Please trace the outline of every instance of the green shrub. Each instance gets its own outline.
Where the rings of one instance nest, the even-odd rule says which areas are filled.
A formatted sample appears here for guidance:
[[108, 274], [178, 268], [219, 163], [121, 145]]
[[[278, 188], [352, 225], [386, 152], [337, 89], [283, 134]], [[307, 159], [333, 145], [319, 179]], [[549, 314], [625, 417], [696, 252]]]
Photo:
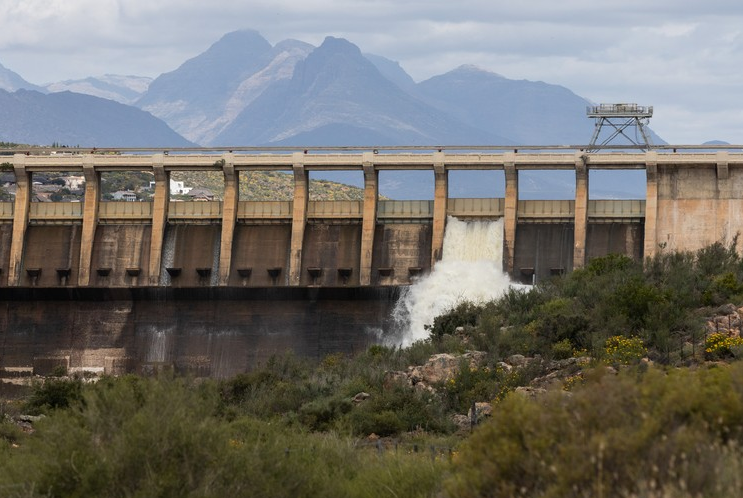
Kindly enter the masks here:
[[443, 406], [437, 402], [433, 394], [428, 392], [419, 392], [408, 386], [401, 384], [371, 392], [371, 397], [360, 404], [344, 417], [344, 421], [353, 434], [364, 436], [374, 433], [378, 435], [393, 435], [401, 432], [422, 429], [433, 432], [447, 433], [453, 429], [452, 424], [447, 417]]
[[589, 325], [584, 314], [581, 310], [571, 299], [565, 297], [552, 299], [541, 305], [537, 311], [539, 318], [534, 323], [536, 333], [541, 341], [548, 345], [566, 339], [582, 346], [586, 343], [584, 335]]
[[24, 409], [28, 414], [36, 415], [48, 413], [52, 410], [68, 407], [78, 402], [82, 399], [82, 382], [78, 379], [67, 379], [47, 378], [47, 379], [34, 385], [32, 394], [26, 403]]
[[21, 437], [23, 433], [19, 427], [15, 423], [11, 421], [9, 417], [0, 416], [0, 446], [3, 442], [12, 444], [17, 442]]
[[445, 335], [454, 333], [457, 327], [475, 326], [482, 310], [482, 306], [466, 301], [462, 301], [447, 311], [435, 317], [432, 325], [427, 325], [426, 328], [430, 332], [431, 338], [440, 339]]
[[326, 431], [330, 429], [333, 423], [343, 415], [351, 411], [353, 405], [350, 399], [341, 397], [331, 397], [313, 400], [301, 406], [299, 410], [299, 418], [300, 422], [310, 429], [316, 431]]
[[539, 351], [538, 344], [536, 326], [536, 321], [524, 326], [513, 326], [503, 327], [495, 336], [495, 357], [502, 358], [515, 354], [521, 354], [527, 356]]
[[561, 360], [569, 358], [573, 356], [574, 349], [570, 339], [566, 339], [554, 343], [551, 347], [552, 358], [556, 360]]
[[366, 435], [375, 434], [382, 437], [396, 435], [407, 429], [406, 425], [398, 413], [392, 410], [385, 410], [377, 412], [372, 412], [365, 410], [354, 411], [351, 417], [355, 433], [359, 435]]

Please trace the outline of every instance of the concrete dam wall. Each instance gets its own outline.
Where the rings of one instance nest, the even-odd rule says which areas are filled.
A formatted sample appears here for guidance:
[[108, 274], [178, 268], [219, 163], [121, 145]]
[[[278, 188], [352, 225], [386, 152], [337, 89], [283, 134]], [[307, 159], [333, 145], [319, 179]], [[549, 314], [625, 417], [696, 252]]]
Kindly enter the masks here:
[[356, 353], [381, 340], [381, 331], [388, 327], [392, 309], [400, 290], [392, 286], [359, 288], [196, 288], [192, 289], [154, 288], [85, 289], [79, 288], [50, 288], [0, 289], [0, 381], [49, 374], [60, 368], [72, 373], [85, 371], [99, 374], [150, 373], [164, 369], [172, 369], [179, 373], [197, 376], [226, 377], [250, 370], [268, 361], [271, 356], [292, 352], [299, 356], [320, 359], [331, 353]]
[[[337, 153], [107, 154], [88, 152], [66, 155], [14, 155], [12, 164], [16, 183], [15, 202], [0, 202], [0, 323], [3, 345], [0, 367], [41, 373], [56, 365], [118, 373], [170, 366], [204, 375], [222, 376], [242, 371], [288, 348], [300, 354], [320, 357], [327, 353], [357, 351], [379, 340], [379, 331], [389, 326], [389, 314], [401, 287], [430, 272], [441, 259], [447, 217], [465, 220], [503, 220], [503, 269], [513, 280], [528, 283], [582, 267], [592, 258], [618, 252], [640, 260], [664, 249], [693, 250], [713, 242], [730, 239], [743, 228], [743, 153], [679, 153], [674, 151], [639, 153], [525, 153], [510, 151], [495, 153]], [[644, 169], [647, 173], [647, 195], [645, 200], [588, 199], [589, 169]], [[519, 198], [519, 170], [560, 169], [575, 171], [575, 200], [523, 200]], [[358, 170], [365, 176], [363, 201], [319, 201], [308, 199], [309, 171]], [[378, 199], [380, 170], [431, 170], [435, 188], [433, 200], [401, 201]], [[180, 202], [169, 200], [170, 173], [181, 170], [222, 172], [225, 189], [222, 201]], [[153, 202], [107, 202], [100, 200], [101, 173], [127, 170], [152, 172], [155, 185]], [[240, 171], [286, 171], [294, 176], [293, 201], [246, 201], [238, 198]], [[34, 173], [68, 170], [85, 176], [85, 201], [80, 203], [31, 202]], [[448, 198], [448, 172], [466, 170], [503, 170], [506, 182], [505, 197], [484, 199]]]

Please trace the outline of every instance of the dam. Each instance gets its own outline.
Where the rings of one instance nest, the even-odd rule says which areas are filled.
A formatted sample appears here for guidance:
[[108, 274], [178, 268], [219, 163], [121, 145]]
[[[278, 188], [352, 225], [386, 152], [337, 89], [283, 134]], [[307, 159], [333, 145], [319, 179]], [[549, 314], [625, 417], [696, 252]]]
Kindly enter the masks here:
[[[62, 154], [16, 153], [3, 163], [3, 169], [14, 174], [16, 190], [14, 202], [0, 202], [0, 295], [5, 306], [0, 316], [3, 344], [0, 365], [6, 372], [47, 372], [59, 367], [115, 373], [172, 366], [201, 375], [224, 376], [245, 370], [275, 353], [289, 349], [312, 356], [361, 350], [377, 339], [401, 288], [430, 273], [442, 256], [447, 217], [468, 221], [502, 221], [502, 269], [515, 282], [530, 283], [584, 266], [592, 258], [616, 252], [640, 260], [663, 250], [694, 250], [714, 242], [729, 240], [743, 227], [743, 152], [724, 150], [688, 150], [671, 146], [643, 153], [525, 148], [450, 149], [444, 148], [309, 150], [276, 151], [267, 149], [193, 150], [76, 150]], [[589, 170], [645, 170], [646, 199], [588, 199]], [[519, 198], [519, 172], [527, 170], [569, 170], [575, 174], [574, 200], [525, 200]], [[364, 176], [363, 201], [315, 201], [308, 197], [310, 171], [358, 171]], [[184, 202], [170, 200], [170, 174], [176, 171], [219, 171], [225, 183], [222, 201]], [[380, 200], [379, 172], [396, 170], [429, 171], [435, 180], [433, 200]], [[293, 201], [248, 201], [239, 199], [239, 175], [254, 171], [284, 171], [293, 176]], [[155, 181], [152, 202], [118, 202], [101, 200], [101, 174], [124, 171], [149, 172]], [[448, 173], [461, 170], [502, 170], [505, 180], [504, 198], [449, 198]], [[61, 171], [84, 175], [85, 202], [32, 202], [33, 174]]]

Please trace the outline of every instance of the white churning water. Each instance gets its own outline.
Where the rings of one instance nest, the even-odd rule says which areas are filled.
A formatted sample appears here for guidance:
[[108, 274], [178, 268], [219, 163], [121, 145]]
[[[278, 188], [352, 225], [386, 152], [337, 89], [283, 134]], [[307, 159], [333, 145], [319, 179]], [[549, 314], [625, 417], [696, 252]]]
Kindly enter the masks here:
[[435, 317], [443, 313], [462, 301], [468, 301], [477, 303], [490, 301], [501, 296], [511, 285], [509, 278], [502, 270], [503, 238], [503, 220], [466, 222], [448, 216], [444, 239], [442, 260], [436, 263], [431, 273], [422, 277], [407, 289], [396, 305], [393, 314], [397, 332], [390, 342], [404, 346], [425, 338], [429, 335], [424, 325], [431, 325]]

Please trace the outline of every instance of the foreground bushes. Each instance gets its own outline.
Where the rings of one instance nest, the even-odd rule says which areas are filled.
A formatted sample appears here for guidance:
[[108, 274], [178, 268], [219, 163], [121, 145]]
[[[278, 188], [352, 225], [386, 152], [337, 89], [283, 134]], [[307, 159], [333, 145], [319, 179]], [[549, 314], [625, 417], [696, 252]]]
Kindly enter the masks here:
[[[450, 455], [448, 451], [427, 451], [436, 443], [430, 433], [416, 441], [425, 451], [417, 453], [404, 443], [398, 449], [391, 440], [379, 444], [330, 432], [307, 432], [292, 425], [291, 418], [262, 420], [242, 413], [225, 416], [222, 396], [215, 383], [168, 378], [146, 379], [131, 377], [101, 380], [95, 385], [82, 385], [82, 400], [50, 411], [35, 424], [36, 432], [31, 436], [0, 430], [0, 495], [12, 497], [51, 496], [246, 496], [257, 497], [292, 496], [366, 497], [389, 496], [423, 497], [534, 496], [740, 496], [743, 491], [743, 367], [743, 363], [715, 364], [709, 367], [664, 370], [645, 366], [623, 367], [617, 376], [603, 367], [587, 372], [570, 393], [555, 390], [535, 399], [515, 393], [506, 394], [494, 407], [492, 418], [486, 421]], [[406, 414], [370, 405], [370, 412], [394, 427]], [[491, 373], [478, 371], [458, 377], [462, 383], [469, 374], [475, 385]]]
[[120, 379], [105, 379], [94, 385], [84, 386], [82, 402], [48, 412], [48, 416], [36, 424], [36, 432], [31, 436], [15, 440], [16, 446], [0, 441], [0, 495], [24, 497], [37, 496], [165, 496], [264, 497], [431, 496], [448, 461], [431, 459], [430, 455], [388, 451], [381, 454], [376, 448], [354, 448], [353, 441], [330, 434], [311, 434], [243, 415], [229, 420], [219, 415], [220, 397], [215, 385], [209, 382], [199, 384], [172, 378], [147, 379], [128, 377]]
[[743, 466], [743, 363], [729, 366], [663, 371], [652, 368], [644, 373], [636, 368], [625, 370], [619, 376], [606, 374], [604, 369], [595, 370], [583, 385], [569, 394], [556, 391], [538, 401], [512, 394], [498, 405], [491, 420], [482, 425], [464, 445], [454, 465], [454, 474], [445, 482], [449, 496], [466, 497], [491, 496], [741, 496], [743, 481], [739, 476]]

